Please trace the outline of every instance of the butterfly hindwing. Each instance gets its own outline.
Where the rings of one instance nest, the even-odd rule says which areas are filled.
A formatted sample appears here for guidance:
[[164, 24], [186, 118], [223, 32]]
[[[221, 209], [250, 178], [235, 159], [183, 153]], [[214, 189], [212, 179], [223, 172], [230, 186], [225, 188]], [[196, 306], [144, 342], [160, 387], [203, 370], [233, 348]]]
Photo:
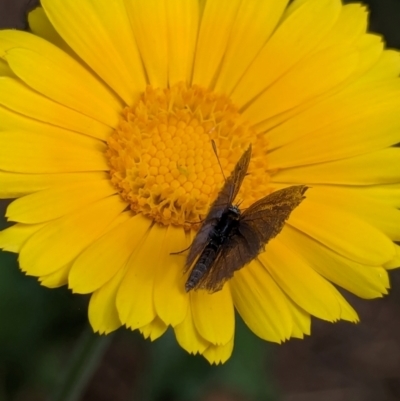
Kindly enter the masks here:
[[243, 267], [254, 259], [259, 254], [259, 242], [258, 238], [252, 229], [246, 223], [240, 225], [237, 232], [232, 233], [226, 244], [222, 247], [217, 258], [209, 270], [201, 281], [199, 287], [207, 290], [211, 293], [218, 291], [222, 288], [226, 281], [232, 278], [235, 272]]

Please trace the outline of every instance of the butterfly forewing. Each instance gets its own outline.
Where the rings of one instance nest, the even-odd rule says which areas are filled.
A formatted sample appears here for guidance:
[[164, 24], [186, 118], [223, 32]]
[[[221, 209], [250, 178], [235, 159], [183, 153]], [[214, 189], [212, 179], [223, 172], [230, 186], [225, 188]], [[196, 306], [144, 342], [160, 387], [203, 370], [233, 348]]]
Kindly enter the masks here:
[[250, 144], [250, 146], [244, 153], [239, 160], [231, 174], [226, 180], [224, 185], [218, 195], [216, 199], [213, 203], [207, 215], [206, 220], [211, 219], [216, 219], [220, 218], [223, 212], [226, 208], [232, 204], [237, 195], [239, 191], [247, 171], [251, 157], [251, 153], [252, 149]]
[[307, 189], [305, 185], [298, 185], [285, 188], [274, 192], [256, 202], [243, 212], [240, 219], [240, 227], [247, 226], [256, 234], [261, 245], [260, 250], [267, 244], [269, 240], [275, 237], [282, 229], [286, 220], [288, 219], [292, 211], [305, 199], [304, 194]]

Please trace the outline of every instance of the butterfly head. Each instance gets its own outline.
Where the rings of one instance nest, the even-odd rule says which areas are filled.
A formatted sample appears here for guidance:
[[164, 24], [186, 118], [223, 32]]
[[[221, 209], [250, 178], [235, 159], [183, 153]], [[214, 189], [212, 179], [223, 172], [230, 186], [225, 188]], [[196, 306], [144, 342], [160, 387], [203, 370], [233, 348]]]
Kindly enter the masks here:
[[239, 205], [230, 205], [227, 210], [227, 211], [231, 218], [235, 219], [233, 220], [238, 220], [241, 214], [241, 212], [239, 208]]

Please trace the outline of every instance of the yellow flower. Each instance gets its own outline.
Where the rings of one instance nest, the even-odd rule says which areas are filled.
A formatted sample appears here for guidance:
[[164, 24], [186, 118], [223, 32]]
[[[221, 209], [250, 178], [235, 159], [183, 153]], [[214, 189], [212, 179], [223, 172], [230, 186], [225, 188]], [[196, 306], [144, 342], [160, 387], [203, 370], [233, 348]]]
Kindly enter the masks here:
[[[400, 189], [399, 148], [390, 147], [400, 141], [400, 58], [397, 52], [383, 49], [382, 38], [366, 32], [367, 12], [360, 4], [343, 5], [335, 0], [265, 0], [122, 0], [108, 1], [42, 0], [42, 6], [29, 15], [33, 34], [8, 30], [0, 32], [0, 196], [18, 198], [8, 207], [7, 218], [16, 224], [0, 233], [0, 244], [5, 250], [19, 253], [20, 268], [49, 288], [67, 284], [75, 293], [92, 293], [88, 316], [95, 332], [108, 333], [124, 325], [154, 340], [172, 326], [179, 344], [190, 353], [200, 353], [212, 363], [226, 362], [233, 350], [236, 309], [253, 332], [265, 340], [277, 342], [310, 333], [310, 315], [332, 322], [341, 319], [357, 322], [358, 316], [331, 282], [363, 298], [381, 297], [389, 287], [387, 270], [400, 265], [399, 246], [392, 241], [400, 240]], [[198, 227], [192, 223], [202, 220], [223, 184], [223, 177], [210, 144], [214, 138], [226, 177], [251, 142], [253, 149], [251, 164], [238, 197], [244, 208], [275, 190], [300, 183], [309, 186], [305, 201], [294, 211], [281, 233], [267, 245], [265, 252], [241, 270], [218, 292], [210, 294], [202, 290], [185, 293], [184, 255], [170, 255], [189, 247]]]

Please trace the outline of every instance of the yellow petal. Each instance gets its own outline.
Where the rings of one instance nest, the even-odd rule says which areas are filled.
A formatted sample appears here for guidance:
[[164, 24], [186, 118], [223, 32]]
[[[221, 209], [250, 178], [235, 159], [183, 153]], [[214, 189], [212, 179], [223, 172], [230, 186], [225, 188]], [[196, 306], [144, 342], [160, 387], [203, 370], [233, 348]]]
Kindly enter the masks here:
[[124, 213], [118, 220], [118, 224], [104, 235], [92, 244], [79, 255], [73, 264], [69, 278], [69, 285], [76, 293], [89, 293], [99, 288], [112, 278], [120, 269], [124, 267], [129, 257], [136, 249], [141, 242], [151, 224], [151, 220], [145, 218], [141, 215], [137, 215], [133, 217], [128, 213]]
[[174, 327], [176, 337], [178, 344], [190, 354], [202, 354], [211, 344], [199, 334], [197, 330], [193, 320], [191, 308], [188, 308], [185, 318], [181, 323]]
[[216, 345], [212, 344], [206, 349], [202, 355], [208, 360], [210, 364], [216, 364], [216, 365], [225, 363], [230, 357], [232, 353], [234, 344], [234, 339], [232, 338], [227, 344], [221, 345]]
[[105, 198], [116, 193], [115, 189], [111, 184], [109, 179], [73, 183], [60, 185], [22, 197], [12, 202], [7, 209], [6, 216], [9, 220], [24, 223], [33, 224], [48, 221], [65, 215], [100, 199]]
[[150, 84], [155, 87], [167, 88], [168, 80], [168, 33], [166, 13], [167, 3], [154, 0], [148, 0], [144, 1], [125, 1], [126, 11], [130, 20], [133, 33], [137, 43]]
[[16, 77], [6, 61], [2, 59], [0, 59], [0, 77], [5, 76], [6, 76], [14, 78]]
[[21, 249], [19, 261], [22, 270], [26, 272], [30, 275], [38, 276], [50, 274], [73, 260], [81, 252], [96, 239], [102, 235], [116, 218], [126, 207], [126, 203], [121, 200], [118, 196], [112, 196], [86, 206], [80, 210], [50, 222], [28, 239]]
[[23, 245], [31, 236], [44, 227], [45, 224], [25, 225], [27, 224], [14, 224], [14, 225], [1, 231], [0, 232], [0, 248], [6, 251], [17, 253], [19, 253]]
[[362, 131], [351, 132], [351, 137], [356, 144], [360, 141], [360, 137], [368, 128], [369, 121], [375, 118], [383, 123], [379, 113], [386, 110], [388, 106], [394, 109], [399, 107], [400, 86], [399, 81], [394, 79], [383, 82], [367, 82], [359, 86], [349, 86], [336, 93], [329, 93], [322, 99], [312, 100], [278, 116], [271, 118], [257, 126], [260, 131], [266, 132], [271, 150], [281, 147], [295, 140], [300, 144], [303, 137], [321, 135], [337, 132], [341, 135], [340, 131], [348, 125], [360, 124]]
[[150, 338], [151, 341], [154, 341], [165, 333], [168, 327], [159, 317], [156, 317], [152, 322], [140, 328], [139, 329], [139, 330], [144, 337], [145, 339]]
[[[168, 63], [168, 82], [170, 87], [180, 82], [190, 83], [192, 73], [195, 48], [199, 22], [199, 2], [196, 0], [169, 0], [166, 4], [166, 20], [168, 36], [167, 35]], [[158, 65], [153, 63], [157, 61], [154, 54], [154, 50], [152, 45], [151, 52], [148, 48], [144, 48], [147, 54], [145, 60], [148, 66], [147, 71], [151, 70], [155, 76]], [[145, 41], [151, 41], [150, 37], [146, 36], [142, 34], [141, 39], [142, 47], [146, 45]], [[160, 39], [152, 43], [160, 44]], [[152, 33], [149, 28], [147, 34]], [[159, 8], [157, 3], [157, 9]]]
[[313, 270], [298, 254], [294, 252], [278, 237], [268, 244], [267, 251], [259, 255], [259, 259], [277, 283], [294, 302], [307, 312], [321, 319], [329, 321], [335, 321], [348, 316], [342, 316], [341, 305], [347, 303], [340, 294], [332, 285]]
[[124, 270], [120, 270], [114, 277], [99, 289], [92, 294], [89, 305], [88, 312], [90, 324], [95, 332], [99, 332], [101, 334], [107, 334], [117, 329], [122, 325], [117, 312], [116, 303], [116, 295], [121, 281], [125, 273]]
[[394, 244], [396, 253], [394, 257], [389, 261], [383, 265], [384, 268], [388, 270], [394, 269], [400, 267], [400, 247], [398, 244]]
[[218, 1], [207, 1], [203, 13], [199, 30], [193, 74], [193, 84], [197, 84], [206, 87], [211, 87], [213, 81], [225, 53], [229, 38], [241, 0], [220, 0]]
[[396, 99], [390, 99], [386, 102], [377, 104], [370, 104], [367, 109], [353, 117], [341, 120], [331, 121], [330, 125], [307, 134], [281, 147], [270, 154], [269, 160], [271, 168], [284, 168], [332, 161], [356, 156], [388, 147], [400, 141], [400, 121], [396, 113], [400, 106], [400, 96]]
[[292, 315], [293, 322], [293, 326], [292, 330], [291, 337], [303, 339], [305, 335], [309, 335], [311, 331], [311, 318], [310, 314], [305, 311], [296, 304], [289, 298], [286, 301]]
[[327, 48], [341, 43], [345, 46], [346, 45], [353, 44], [360, 36], [366, 32], [368, 23], [368, 13], [365, 5], [354, 3], [356, 4], [347, 4], [341, 7], [339, 17], [325, 39], [320, 44], [319, 48]]
[[78, 132], [93, 137], [101, 139], [107, 138], [111, 131], [109, 127], [93, 119], [49, 99], [33, 91], [23, 84], [15, 79], [3, 77], [0, 80], [0, 104], [16, 112], [41, 121], [50, 124], [69, 130]]
[[[380, 230], [394, 241], [400, 241], [400, 211], [394, 207], [390, 207], [377, 200], [372, 200], [361, 195], [359, 191], [352, 191], [342, 187], [326, 187], [323, 189], [316, 188], [309, 193], [311, 194], [307, 197], [321, 204], [334, 206], [358, 216]], [[396, 149], [399, 156], [396, 160], [400, 161], [400, 149]], [[388, 158], [388, 163], [393, 170], [393, 167]], [[400, 171], [399, 176], [400, 179]]]
[[57, 31], [68, 44], [128, 105], [135, 101], [144, 89], [146, 84], [140, 57], [127, 14], [123, 0], [114, 0], [112, 6], [112, 12], [110, 12], [110, 3], [106, 0], [98, 0], [94, 3], [90, 2], [83, 2], [77, 3], [73, 0], [42, 0], [42, 5], [49, 19]]
[[[377, 86], [377, 82], [370, 82], [362, 79], [376, 64], [382, 55], [383, 46], [380, 38], [373, 35], [363, 35], [360, 40], [356, 41], [352, 46], [345, 42], [341, 44], [336, 44], [334, 48], [340, 49], [344, 55], [346, 51], [351, 54], [352, 49], [357, 53], [359, 62], [353, 65], [353, 72], [349, 75], [347, 79], [343, 80], [336, 85], [329, 84], [329, 78], [325, 78], [327, 85], [326, 90], [313, 97], [308, 96], [307, 99], [301, 102], [296, 106], [288, 109], [286, 105], [286, 111], [271, 116], [267, 119], [259, 122], [256, 127], [257, 131], [269, 133], [277, 128], [280, 132], [276, 137], [277, 141], [286, 142], [288, 136], [291, 138], [299, 138], [303, 133], [303, 129], [311, 131], [315, 131], [314, 124], [322, 123], [324, 125], [331, 123], [334, 119], [335, 114], [344, 110], [351, 116], [357, 116], [360, 110], [364, 110], [367, 106], [360, 108], [360, 104], [352, 99], [355, 95], [359, 95], [360, 90], [365, 90], [364, 85], [371, 83]], [[315, 118], [308, 119], [307, 123], [302, 125], [295, 122], [295, 130], [289, 130], [284, 129], [282, 134], [282, 124], [286, 127], [286, 123], [291, 124], [296, 120], [298, 116], [303, 117], [309, 110], [313, 111], [314, 107], [321, 105], [324, 107], [327, 101], [333, 102], [333, 107], [329, 108], [316, 119]], [[317, 51], [313, 54], [329, 54], [330, 49], [325, 46], [319, 46]], [[367, 97], [361, 97], [361, 102], [364, 104], [366, 99], [372, 99], [373, 93], [368, 93]], [[398, 82], [394, 82], [395, 84], [393, 90], [383, 92], [386, 96], [398, 87]], [[279, 145], [272, 140], [270, 146], [271, 150]], [[260, 117], [263, 103], [256, 99], [260, 105]], [[267, 90], [265, 96], [269, 97], [269, 90]], [[309, 79], [310, 73], [304, 78]], [[308, 88], [304, 91], [308, 95]], [[296, 81], [295, 88], [299, 85]], [[294, 101], [289, 98], [289, 103]], [[281, 107], [286, 104], [281, 102]], [[375, 101], [369, 104], [375, 105]], [[312, 81], [311, 86], [316, 84]], [[349, 108], [345, 103], [349, 103]], [[352, 107], [356, 111], [351, 111]]]
[[7, 61], [14, 72], [26, 83], [37, 91], [62, 104], [98, 120], [113, 127], [118, 117], [118, 112], [122, 107], [122, 103], [111, 90], [91, 72], [78, 61], [47, 41], [25, 32], [13, 30], [5, 30], [0, 32], [0, 52]]
[[[338, 86], [346, 80], [355, 70], [358, 62], [359, 56], [356, 50], [352, 48], [348, 49], [341, 46], [337, 46], [319, 52], [298, 63], [295, 67], [271, 84], [266, 91], [256, 98], [243, 112], [243, 116], [254, 124], [259, 123], [269, 118], [294, 108]], [[326, 74], [328, 68], [330, 72]]]
[[359, 64], [353, 78], [357, 78], [367, 74], [370, 69], [374, 67], [379, 60], [381, 56], [384, 49], [384, 44], [381, 36], [372, 34], [366, 34], [362, 35], [356, 43], [357, 48], [360, 53]]
[[386, 294], [389, 287], [389, 281], [387, 272], [381, 267], [377, 267], [360, 264], [347, 259], [289, 226], [287, 226], [280, 234], [280, 239], [298, 254], [302, 254], [313, 269], [328, 280], [340, 286], [362, 298], [371, 299], [371, 298], [382, 297], [382, 294]]
[[211, 294], [203, 290], [193, 291], [190, 294], [190, 299], [194, 323], [200, 335], [212, 344], [217, 345], [225, 345], [233, 338], [235, 321], [233, 303], [229, 286], [225, 285], [222, 290]]
[[341, 319], [344, 320], [354, 323], [358, 323], [360, 321], [359, 317], [357, 313], [347, 301], [342, 297], [339, 301], [340, 302], [341, 312]]
[[265, 340], [280, 343], [284, 341], [290, 337], [292, 330], [292, 317], [287, 304], [287, 297], [277, 285], [265, 269], [260, 264], [258, 261], [254, 261], [236, 273], [230, 283], [231, 287], [232, 295], [235, 307], [248, 327], [258, 336]]
[[7, 51], [5, 58], [16, 75], [26, 84], [36, 91], [60, 104], [94, 119], [111, 127], [116, 127], [122, 106], [104, 87], [82, 68], [76, 63], [60, 52], [53, 51], [43, 54], [41, 51], [21, 48], [14, 48]]
[[400, 52], [393, 50], [386, 50], [382, 52], [378, 61], [375, 65], [354, 84], [356, 86], [362, 85], [369, 82], [373, 82], [381, 80], [386, 80], [396, 78], [400, 75]]
[[[235, 19], [232, 24], [234, 28], [230, 30], [230, 34], [226, 50], [223, 57], [221, 69], [218, 75], [216, 85], [214, 89], [216, 92], [231, 93], [234, 88], [243, 74], [269, 38], [282, 16], [283, 12], [287, 5], [288, 0], [281, 0], [279, 1], [245, 1], [240, 3]], [[213, 48], [214, 45], [210, 43], [208, 48]]]
[[304, 58], [316, 47], [322, 42], [336, 22], [339, 16], [341, 8], [340, 0], [309, 0], [300, 2], [296, 1], [288, 8], [280, 24], [247, 71], [231, 96], [234, 103], [240, 107], [248, 103], [289, 71], [294, 68], [298, 62]]
[[[41, 134], [46, 134], [54, 136], [64, 136], [68, 134], [70, 135], [74, 134], [77, 135], [77, 133], [72, 131], [66, 130], [49, 124], [45, 121], [40, 121], [35, 119], [11, 110], [4, 107], [0, 105], [0, 131], [14, 131], [17, 126], [19, 131], [26, 131], [33, 132]], [[98, 139], [105, 139], [106, 137]]]
[[31, 193], [47, 189], [56, 186], [61, 182], [67, 185], [87, 181], [101, 181], [105, 179], [109, 179], [108, 173], [98, 172], [83, 173], [81, 172], [77, 173], [45, 174], [21, 174], [17, 173], [0, 171], [0, 198], [7, 199], [20, 197]]
[[68, 53], [72, 52], [72, 50], [65, 42], [57, 32], [51, 24], [46, 15], [42, 7], [37, 7], [28, 14], [28, 19], [29, 27], [32, 33], [36, 36], [42, 37], [47, 41], [54, 44], [57, 47], [63, 50]]
[[[317, 202], [307, 193], [307, 199], [291, 214], [288, 224], [294, 227], [343, 256], [358, 263], [379, 267], [384, 263], [392, 259], [395, 252], [393, 242], [379, 230], [356, 216], [341, 209], [330, 205], [321, 204]], [[308, 192], [312, 192], [311, 188]]]
[[361, 187], [350, 187], [350, 189], [354, 189], [360, 192], [363, 196], [371, 197], [370, 198], [390, 206], [398, 208], [400, 207], [400, 182], [397, 183], [384, 185], [373, 185]]
[[167, 231], [164, 227], [154, 224], [145, 235], [140, 232], [142, 239], [127, 263], [127, 272], [118, 291], [117, 298], [117, 307], [121, 321], [133, 330], [144, 326], [153, 321], [156, 316], [154, 304], [154, 283], [157, 272], [162, 266], [163, 255], [154, 251], [155, 244], [162, 249]]
[[49, 288], [57, 288], [66, 285], [68, 282], [68, 277], [71, 267], [71, 263], [68, 263], [67, 265], [60, 268], [54, 272], [44, 276], [40, 277], [39, 280], [41, 284], [42, 285]]
[[400, 171], [392, 167], [398, 164], [400, 153], [400, 148], [387, 148], [382, 150], [340, 160], [333, 161], [292, 168], [282, 168], [273, 178], [273, 182], [290, 183], [329, 184], [344, 185], [369, 185], [399, 183]]
[[87, 171], [105, 171], [109, 170], [104, 153], [106, 148], [105, 144], [92, 138], [87, 137], [70, 132], [65, 135], [53, 136], [46, 134], [35, 134], [24, 131], [17, 131], [13, 132], [0, 132], [0, 169], [13, 172], [38, 173], [61, 173]]
[[154, 286], [154, 303], [158, 316], [163, 320], [165, 324], [175, 326], [183, 321], [187, 313], [189, 301], [189, 297], [184, 290], [186, 278], [183, 273], [184, 269], [185, 254], [173, 255], [170, 254], [187, 248], [187, 242], [185, 237], [184, 230], [180, 227], [168, 226], [166, 229], [167, 233], [163, 244], [164, 248], [158, 251], [163, 255], [164, 259], [161, 263], [162, 268], [157, 271]]

